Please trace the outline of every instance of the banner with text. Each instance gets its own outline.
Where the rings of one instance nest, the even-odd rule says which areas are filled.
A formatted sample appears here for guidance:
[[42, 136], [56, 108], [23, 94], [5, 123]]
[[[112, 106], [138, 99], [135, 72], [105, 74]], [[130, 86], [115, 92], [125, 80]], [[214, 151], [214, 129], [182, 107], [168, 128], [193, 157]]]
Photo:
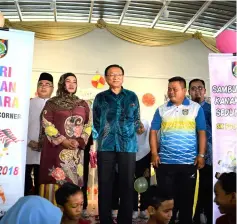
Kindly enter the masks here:
[[[212, 108], [212, 121], [213, 151], [213, 184], [215, 185], [218, 177], [224, 172], [236, 172], [236, 162], [237, 140], [237, 57], [229, 54], [209, 54], [209, 62], [210, 84]], [[217, 207], [214, 203], [214, 222], [218, 216], [219, 217], [219, 212]]]
[[6, 211], [24, 194], [25, 166], [27, 137], [30, 89], [33, 58], [34, 40], [34, 33], [14, 30], [10, 30], [8, 31], [0, 31], [0, 216], [3, 216]]

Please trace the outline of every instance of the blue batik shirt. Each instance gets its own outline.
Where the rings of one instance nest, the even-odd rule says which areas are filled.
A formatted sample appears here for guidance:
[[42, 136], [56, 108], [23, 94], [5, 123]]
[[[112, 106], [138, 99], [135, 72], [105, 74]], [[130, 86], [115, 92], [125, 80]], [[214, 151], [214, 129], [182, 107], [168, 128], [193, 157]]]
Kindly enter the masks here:
[[105, 151], [128, 152], [137, 152], [138, 146], [137, 148], [136, 132], [140, 125], [140, 109], [139, 102], [137, 96], [134, 92], [122, 88], [121, 92], [118, 94], [113, 93], [110, 89], [105, 91], [98, 94], [95, 99], [93, 105], [93, 123], [94, 127], [98, 134], [98, 151]]
[[210, 104], [205, 101], [204, 101], [199, 105], [201, 105], [204, 111], [206, 123], [206, 131], [207, 143], [206, 160], [206, 164], [208, 165], [212, 165], [212, 128], [211, 111], [211, 104]]

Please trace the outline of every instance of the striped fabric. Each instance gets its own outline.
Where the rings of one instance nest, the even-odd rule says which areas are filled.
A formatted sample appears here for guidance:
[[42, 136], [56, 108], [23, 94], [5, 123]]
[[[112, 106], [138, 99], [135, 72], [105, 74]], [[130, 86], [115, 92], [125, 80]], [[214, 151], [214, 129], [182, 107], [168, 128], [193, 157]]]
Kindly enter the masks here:
[[56, 200], [55, 197], [55, 192], [59, 189], [60, 185], [56, 184], [41, 184], [40, 187], [39, 193], [41, 197], [43, 197], [50, 201], [56, 206], [57, 206]]

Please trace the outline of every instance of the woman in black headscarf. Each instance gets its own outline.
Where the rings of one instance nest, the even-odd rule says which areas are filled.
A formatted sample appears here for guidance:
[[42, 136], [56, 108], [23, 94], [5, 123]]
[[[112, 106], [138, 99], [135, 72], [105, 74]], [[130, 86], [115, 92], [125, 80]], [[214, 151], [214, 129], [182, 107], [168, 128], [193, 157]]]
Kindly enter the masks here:
[[64, 182], [71, 182], [81, 187], [83, 186], [83, 166], [84, 148], [87, 142], [91, 132], [91, 123], [90, 108], [86, 101], [80, 99], [75, 95], [77, 88], [77, 79], [75, 75], [71, 73], [66, 73], [60, 77], [56, 96], [48, 100], [42, 112], [42, 124], [39, 142], [42, 148], [39, 179], [40, 187], [40, 196], [44, 197], [55, 203], [54, 193]]

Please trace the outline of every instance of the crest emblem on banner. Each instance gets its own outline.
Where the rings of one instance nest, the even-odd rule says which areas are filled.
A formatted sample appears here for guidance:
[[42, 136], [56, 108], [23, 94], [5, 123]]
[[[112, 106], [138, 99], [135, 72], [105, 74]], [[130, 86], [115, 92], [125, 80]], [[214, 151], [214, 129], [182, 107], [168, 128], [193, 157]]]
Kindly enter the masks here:
[[232, 62], [232, 72], [233, 76], [237, 78], [237, 62]]
[[182, 112], [183, 115], [188, 115], [189, 111], [189, 109], [183, 109]]
[[0, 39], [0, 58], [2, 58], [7, 54], [8, 48], [8, 40]]

